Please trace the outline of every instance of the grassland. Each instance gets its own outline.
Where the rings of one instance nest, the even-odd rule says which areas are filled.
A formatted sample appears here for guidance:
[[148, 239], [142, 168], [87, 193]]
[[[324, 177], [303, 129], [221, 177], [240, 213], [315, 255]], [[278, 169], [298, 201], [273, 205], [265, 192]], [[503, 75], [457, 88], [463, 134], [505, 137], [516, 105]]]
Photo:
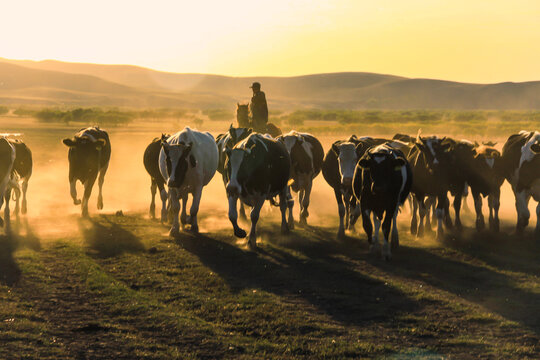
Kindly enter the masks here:
[[[81, 125], [39, 121], [11, 113], [0, 119], [4, 132], [21, 132], [34, 153], [35, 167], [29, 190], [29, 215], [13, 222], [14, 234], [0, 238], [0, 358], [93, 359], [233, 358], [238, 359], [388, 358], [393, 359], [536, 359], [540, 357], [540, 244], [533, 239], [531, 229], [522, 238], [511, 235], [516, 213], [507, 187], [503, 189], [501, 234], [472, 231], [473, 218], [465, 213], [464, 224], [468, 227], [462, 234], [450, 233], [443, 243], [428, 237], [420, 241], [407, 234], [407, 209], [400, 214], [401, 247], [389, 263], [369, 253], [364, 233], [351, 234], [344, 240], [336, 242], [337, 212], [329, 187], [318, 177], [314, 187], [309, 228], [296, 228], [289, 236], [280, 236], [278, 214], [264, 210], [261, 217], [257, 253], [246, 250], [245, 242], [235, 239], [226, 217], [226, 202], [220, 177], [215, 177], [203, 194], [200, 213], [201, 235], [183, 233], [177, 240], [167, 237], [168, 227], [146, 217], [150, 182], [142, 166], [142, 154], [147, 143], [162, 132], [176, 131], [195, 120], [191, 115], [147, 118], [109, 129], [114, 152], [105, 183], [105, 210], [99, 215], [91, 198], [91, 219], [79, 219], [79, 209], [71, 204], [68, 188], [66, 150], [60, 140], [76, 131]], [[307, 119], [302, 126], [316, 130], [326, 149], [333, 140], [350, 135], [347, 125], [334, 120]], [[467, 136], [468, 128], [442, 126], [435, 122], [416, 120], [415, 134], [419, 127], [441, 126], [441, 133], [485, 140], [486, 119], [469, 120], [478, 135]], [[370, 124], [352, 124], [357, 135], [388, 136], [405, 130], [395, 121], [386, 132], [375, 132]], [[226, 130], [230, 121], [205, 119], [203, 128], [215, 133]], [[502, 131], [489, 139], [501, 141], [510, 134]], [[538, 128], [534, 119], [522, 124], [524, 129]], [[283, 130], [290, 129], [284, 120]]]

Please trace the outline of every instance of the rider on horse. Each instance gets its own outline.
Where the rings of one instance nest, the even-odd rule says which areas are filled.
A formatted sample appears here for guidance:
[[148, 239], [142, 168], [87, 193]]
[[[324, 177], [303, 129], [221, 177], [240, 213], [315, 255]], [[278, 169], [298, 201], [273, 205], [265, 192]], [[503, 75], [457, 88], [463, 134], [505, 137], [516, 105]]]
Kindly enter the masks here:
[[254, 82], [250, 88], [251, 88], [253, 92], [253, 96], [250, 102], [250, 110], [252, 118], [252, 126], [256, 132], [264, 133], [267, 131], [268, 115], [268, 109], [266, 100], [265, 93], [260, 90], [261, 86], [260, 82]]

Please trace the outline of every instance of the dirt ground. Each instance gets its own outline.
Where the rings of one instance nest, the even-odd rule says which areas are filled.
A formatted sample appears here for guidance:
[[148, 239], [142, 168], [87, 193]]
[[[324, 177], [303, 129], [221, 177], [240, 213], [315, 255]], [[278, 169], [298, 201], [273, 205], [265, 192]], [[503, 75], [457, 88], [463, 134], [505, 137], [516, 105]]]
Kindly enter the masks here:
[[[227, 204], [221, 176], [216, 176], [203, 192], [200, 213], [200, 236], [185, 233], [175, 240], [168, 238], [168, 227], [148, 218], [150, 180], [141, 161], [146, 145], [162, 132], [173, 133], [184, 128], [177, 123], [139, 123], [120, 128], [111, 128], [112, 157], [104, 188], [104, 210], [97, 212], [95, 191], [90, 202], [91, 219], [80, 219], [80, 207], [74, 206], [69, 195], [67, 149], [60, 141], [78, 131], [78, 126], [42, 125], [31, 119], [0, 118], [3, 132], [23, 132], [23, 138], [33, 151], [35, 165], [28, 192], [29, 210], [27, 216], [12, 220], [15, 235], [0, 236], [0, 358], [49, 358], [53, 359], [134, 358], [410, 358], [443, 359], [540, 358], [540, 244], [533, 239], [531, 226], [522, 238], [512, 235], [515, 218], [514, 200], [507, 184], [503, 188], [501, 233], [474, 232], [472, 214], [464, 212], [464, 233], [448, 233], [444, 242], [436, 242], [430, 234], [420, 241], [407, 233], [409, 214], [405, 208], [400, 215], [401, 246], [389, 263], [370, 254], [361, 226], [343, 241], [337, 241], [337, 207], [330, 188], [320, 175], [315, 181], [307, 228], [297, 227], [289, 236], [280, 236], [278, 211], [265, 208], [261, 216], [257, 253], [248, 251], [244, 239], [236, 240], [227, 217]], [[217, 123], [208, 126], [215, 136], [229, 125]], [[320, 135], [325, 149], [338, 138]]]

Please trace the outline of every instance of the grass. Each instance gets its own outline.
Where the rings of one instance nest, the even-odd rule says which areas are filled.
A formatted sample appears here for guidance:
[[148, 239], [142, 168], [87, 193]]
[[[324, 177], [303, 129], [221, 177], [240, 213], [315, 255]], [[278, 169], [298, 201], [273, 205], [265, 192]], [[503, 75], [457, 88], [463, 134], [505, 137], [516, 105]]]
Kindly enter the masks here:
[[[343, 243], [334, 242], [334, 228], [316, 228], [295, 231], [288, 238], [276, 234], [274, 220], [264, 223], [260, 231], [264, 240], [258, 253], [247, 252], [237, 245], [228, 233], [207, 233], [196, 237], [187, 233], [177, 240], [167, 239], [165, 227], [137, 215], [120, 217], [110, 215], [79, 221], [79, 234], [42, 244], [40, 249], [21, 246], [8, 250], [20, 272], [16, 280], [0, 286], [0, 341], [5, 345], [0, 350], [0, 358], [16, 353], [22, 357], [37, 354], [42, 358], [76, 358], [83, 354], [97, 358], [290, 358], [358, 358], [369, 357], [433, 359], [443, 357], [470, 358], [537, 358], [540, 353], [537, 308], [540, 295], [532, 291], [538, 284], [538, 260], [525, 257], [528, 268], [516, 272], [500, 268], [491, 257], [458, 245], [450, 249], [441, 244], [425, 247], [403, 235], [402, 249], [389, 264], [369, 255], [363, 239], [350, 238]], [[506, 310], [498, 307], [508, 300], [513, 305]], [[492, 250], [496, 254], [505, 253], [505, 245]], [[11, 241], [23, 243], [24, 235]], [[536, 284], [523, 287], [524, 282]]]

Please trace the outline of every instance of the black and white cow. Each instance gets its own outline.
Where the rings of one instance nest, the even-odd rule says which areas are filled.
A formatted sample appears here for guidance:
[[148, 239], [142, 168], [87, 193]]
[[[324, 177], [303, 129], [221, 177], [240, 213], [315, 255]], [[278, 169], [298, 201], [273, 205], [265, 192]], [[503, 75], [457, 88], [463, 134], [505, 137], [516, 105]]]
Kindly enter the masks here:
[[510, 184], [514, 193], [517, 213], [517, 219], [516, 232], [521, 234], [529, 222], [530, 214], [528, 208], [528, 203], [531, 197], [539, 203], [536, 208], [537, 218], [535, 233], [536, 238], [540, 240], [540, 132], [521, 131], [517, 134], [511, 135], [503, 146], [501, 158], [501, 167], [502, 173]]
[[168, 208], [167, 205], [168, 193], [165, 187], [165, 181], [160, 171], [159, 164], [159, 157], [162, 146], [162, 140], [166, 141], [170, 135], [163, 134], [161, 138], [154, 138], [144, 151], [143, 162], [146, 170], [151, 178], [151, 202], [149, 212], [150, 218], [155, 219], [155, 196], [158, 188], [159, 190], [160, 198], [162, 202], [161, 215], [161, 222], [163, 223], [167, 221]]
[[[227, 133], [222, 134], [218, 135], [216, 139], [216, 143], [218, 147], [219, 157], [218, 169], [217, 170], [222, 176], [225, 187], [228, 181], [226, 174], [224, 171], [224, 165], [227, 158], [225, 151], [225, 149], [232, 149], [237, 143], [246, 138], [254, 131], [250, 128], [243, 127], [235, 128], [231, 125]], [[247, 219], [244, 207], [244, 205], [240, 200], [239, 209], [239, 214], [241, 219], [245, 220]]]
[[[312, 135], [307, 133], [301, 133], [292, 131], [276, 138], [284, 143], [291, 158], [291, 164], [290, 187], [294, 192], [298, 192], [298, 200], [300, 208], [300, 225], [307, 225], [307, 218], [309, 215], [308, 209], [312, 187], [313, 179], [320, 173], [324, 156], [324, 150], [319, 140]], [[294, 224], [294, 220], [291, 206], [289, 214], [289, 227], [293, 228]]]
[[[98, 210], [103, 208], [103, 202], [102, 187], [104, 182], [104, 178], [108, 168], [111, 154], [111, 144], [109, 138], [108, 133], [98, 127], [90, 127], [81, 130], [72, 138], [67, 138], [63, 140], [64, 144], [69, 147], [68, 157], [69, 163], [69, 171], [70, 193], [75, 205], [81, 204], [82, 210], [82, 216], [88, 216], [88, 203], [96, 178], [98, 178], [98, 183], [99, 191], [97, 205]], [[82, 201], [77, 198], [76, 182], [79, 181], [84, 185], [84, 192]]]
[[[32, 153], [28, 146], [22, 141], [18, 139], [9, 139], [10, 143], [14, 146], [16, 154], [15, 161], [13, 167], [13, 181], [17, 183], [13, 188], [15, 195], [16, 205], [14, 211], [17, 216], [21, 210], [23, 215], [27, 213], [27, 195], [28, 183], [31, 176], [32, 175], [33, 165]], [[22, 191], [22, 205], [20, 210], [20, 204], [21, 193]]]
[[0, 139], [0, 209], [5, 200], [4, 218], [3, 221], [0, 217], [0, 226], [4, 225], [6, 233], [10, 231], [10, 214], [9, 201], [11, 197], [11, 187], [13, 168], [15, 162], [16, 154], [15, 148], [8, 139], [2, 136]]
[[287, 206], [293, 206], [287, 199], [288, 192], [287, 185], [290, 175], [290, 157], [283, 143], [261, 134], [253, 133], [230, 149], [226, 148], [227, 160], [225, 164], [225, 173], [228, 181], [226, 187], [229, 205], [229, 218], [233, 226], [235, 236], [242, 238], [248, 234], [238, 226], [236, 205], [238, 199], [253, 208], [250, 215], [251, 223], [248, 244], [252, 249], [256, 248], [256, 227], [262, 206], [266, 200], [272, 200], [275, 196], [279, 196], [279, 204], [282, 216], [281, 229], [282, 233], [288, 233], [289, 229], [286, 219]]
[[[211, 133], [198, 131], [187, 128], [163, 140], [159, 158], [159, 165], [161, 174], [166, 181], [169, 189], [169, 197], [170, 205], [173, 215], [173, 221], [169, 236], [179, 236], [179, 223], [180, 199], [182, 199], [182, 213], [180, 219], [183, 227], [189, 223], [193, 232], [199, 232], [197, 218], [203, 187], [207, 185], [213, 177], [217, 169], [218, 163], [218, 148]], [[187, 216], [186, 207], [189, 193], [193, 194], [193, 199], [189, 217]]]
[[[425, 137], [418, 136], [414, 146], [406, 157], [411, 167], [414, 180], [411, 189], [415, 202], [415, 207], [418, 206], [420, 221], [418, 222], [416, 210], [413, 210], [413, 215], [411, 221], [411, 233], [416, 235], [421, 238], [424, 233], [424, 219], [428, 210], [424, 201], [427, 196], [434, 196], [437, 200], [436, 210], [437, 222], [437, 239], [441, 240], [444, 234], [443, 225], [445, 211], [448, 207], [448, 201], [447, 194], [450, 188], [449, 177], [449, 171], [456, 171], [451, 166], [450, 156], [449, 152], [451, 145], [445, 142], [445, 138], [439, 138], [435, 136]], [[427, 232], [432, 229], [426, 227]]]
[[[408, 197], [413, 181], [411, 169], [403, 152], [387, 144], [382, 144], [368, 149], [357, 164], [353, 180], [353, 188], [354, 194], [360, 206], [364, 229], [367, 235], [372, 251], [377, 251], [379, 244], [378, 239], [379, 229], [382, 220], [383, 242], [381, 253], [384, 259], [389, 260], [392, 255], [388, 241], [392, 225], [392, 232], [391, 244], [394, 249], [399, 245], [397, 222], [398, 210]], [[370, 216], [372, 212], [375, 226], [374, 234]]]
[[333, 188], [338, 207], [338, 212], [340, 220], [337, 238], [342, 239], [345, 235], [345, 229], [353, 230], [354, 223], [359, 214], [356, 208], [356, 200], [353, 195], [352, 182], [356, 165], [359, 159], [369, 147], [386, 142], [384, 139], [375, 139], [367, 137], [359, 138], [353, 135], [348, 139], [334, 142], [326, 154], [323, 161], [322, 170], [323, 176], [327, 183]]

